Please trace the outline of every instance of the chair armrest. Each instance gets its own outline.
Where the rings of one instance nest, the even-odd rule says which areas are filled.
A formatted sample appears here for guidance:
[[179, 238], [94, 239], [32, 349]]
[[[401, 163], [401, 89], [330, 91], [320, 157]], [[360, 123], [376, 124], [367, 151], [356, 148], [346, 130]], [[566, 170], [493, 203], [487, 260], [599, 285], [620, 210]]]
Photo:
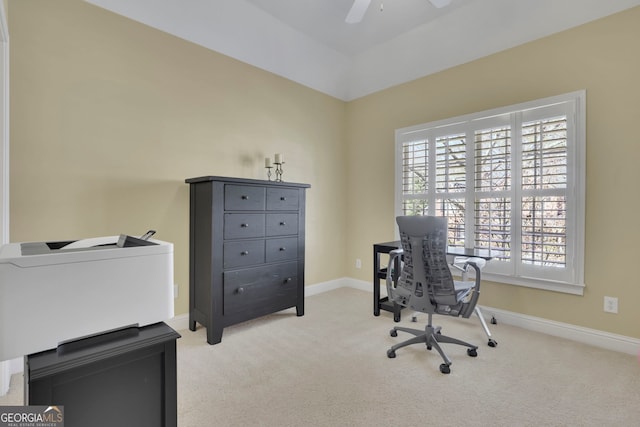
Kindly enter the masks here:
[[464, 268], [466, 269], [470, 265], [475, 271], [475, 280], [473, 292], [471, 299], [466, 305], [465, 309], [463, 310], [462, 315], [464, 318], [468, 318], [473, 312], [478, 301], [480, 292], [481, 276], [481, 268], [476, 263], [473, 258], [471, 258], [465, 262]]
[[[388, 261], [386, 280], [387, 293], [389, 300], [393, 300], [394, 293], [393, 280], [394, 273], [393, 269], [395, 262], [396, 258], [400, 257], [404, 253], [403, 249], [397, 249], [389, 252], [389, 263]], [[401, 272], [394, 272], [398, 274]]]
[[481, 275], [481, 267], [477, 265], [475, 259], [471, 258], [465, 262], [465, 264], [464, 268], [468, 267], [466, 266], [470, 266], [475, 270], [476, 282], [476, 283], [479, 287], [479, 281], [478, 279]]
[[467, 281], [469, 262], [473, 262], [481, 271], [486, 264], [486, 260], [482, 258], [478, 257], [468, 257], [456, 256], [451, 264], [450, 264], [452, 268], [458, 270], [461, 274], [462, 280]]
[[393, 250], [389, 252], [389, 254], [390, 256], [395, 258], [398, 255], [402, 255], [404, 252], [402, 248], [398, 248], [398, 249]]

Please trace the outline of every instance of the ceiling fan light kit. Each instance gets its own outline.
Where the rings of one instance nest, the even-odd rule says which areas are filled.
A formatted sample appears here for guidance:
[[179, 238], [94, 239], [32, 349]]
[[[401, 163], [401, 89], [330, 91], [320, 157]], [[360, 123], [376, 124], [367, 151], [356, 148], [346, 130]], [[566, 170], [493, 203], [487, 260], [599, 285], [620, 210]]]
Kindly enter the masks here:
[[[351, 24], [353, 24], [361, 22], [372, 1], [370, 0], [354, 0], [353, 4], [346, 17], [345, 22]], [[452, 0], [428, 0], [432, 5], [437, 8], [442, 8], [448, 6]], [[380, 3], [380, 11], [383, 11], [383, 3]]]

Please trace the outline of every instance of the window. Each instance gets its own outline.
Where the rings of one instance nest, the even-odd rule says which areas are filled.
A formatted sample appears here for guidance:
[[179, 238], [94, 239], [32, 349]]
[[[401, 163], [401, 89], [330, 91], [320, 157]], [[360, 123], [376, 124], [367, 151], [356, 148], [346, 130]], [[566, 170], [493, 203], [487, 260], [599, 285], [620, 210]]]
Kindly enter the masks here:
[[482, 275], [489, 280], [583, 295], [585, 160], [585, 92], [581, 91], [498, 109], [396, 130], [396, 215], [435, 215], [448, 217], [448, 244], [454, 246], [489, 250], [492, 257]]

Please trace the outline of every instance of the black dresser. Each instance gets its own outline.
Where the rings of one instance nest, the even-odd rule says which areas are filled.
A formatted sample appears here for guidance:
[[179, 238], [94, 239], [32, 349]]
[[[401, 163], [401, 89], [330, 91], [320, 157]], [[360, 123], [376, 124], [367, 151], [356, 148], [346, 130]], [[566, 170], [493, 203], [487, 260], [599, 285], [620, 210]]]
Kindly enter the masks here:
[[197, 322], [207, 328], [207, 340], [210, 345], [221, 342], [224, 327], [295, 306], [297, 315], [304, 316], [305, 197], [305, 191], [310, 185], [259, 180], [211, 176], [186, 179], [186, 183], [190, 184], [190, 199], [189, 328], [194, 332]]

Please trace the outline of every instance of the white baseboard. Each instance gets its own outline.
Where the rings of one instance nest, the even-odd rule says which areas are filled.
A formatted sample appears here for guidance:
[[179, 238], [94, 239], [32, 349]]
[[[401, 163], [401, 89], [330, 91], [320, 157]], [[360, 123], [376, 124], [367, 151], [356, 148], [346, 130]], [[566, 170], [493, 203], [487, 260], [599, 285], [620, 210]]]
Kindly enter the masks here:
[[166, 324], [176, 331], [188, 329], [188, 325], [189, 317], [188, 313], [187, 313], [175, 316], [171, 319], [165, 321]]
[[318, 283], [311, 285], [305, 286], [305, 296], [311, 296], [326, 292], [340, 288], [345, 287], [345, 278], [340, 278], [334, 280]]
[[9, 367], [7, 362], [0, 362], [0, 396], [4, 396], [9, 390], [10, 380]]
[[[634, 355], [639, 354], [640, 344], [640, 339], [625, 336], [555, 321], [480, 305], [481, 310], [488, 323], [494, 315], [498, 322], [578, 342], [610, 350]], [[346, 287], [373, 292], [371, 282], [350, 278], [343, 278], [332, 281], [311, 285], [307, 289], [313, 288], [313, 295], [342, 287]], [[386, 296], [386, 289], [381, 286], [381, 293]], [[494, 337], [498, 342], [500, 337]], [[312, 294], [307, 292], [307, 296]]]
[[480, 306], [484, 316], [488, 320], [494, 315], [499, 322], [542, 333], [602, 348], [615, 351], [634, 355], [638, 354], [640, 346], [640, 339], [629, 337], [608, 332], [550, 320], [494, 308], [490, 307]]
[[[371, 282], [350, 278], [342, 278], [345, 287], [367, 291], [373, 293], [373, 288]], [[381, 286], [380, 290], [382, 295], [386, 296], [387, 294], [386, 290], [386, 286]]]
[[12, 375], [18, 373], [22, 373], [24, 365], [24, 362], [22, 358], [18, 358], [1, 362], [0, 363], [0, 397], [8, 393], [10, 385], [10, 380]]

